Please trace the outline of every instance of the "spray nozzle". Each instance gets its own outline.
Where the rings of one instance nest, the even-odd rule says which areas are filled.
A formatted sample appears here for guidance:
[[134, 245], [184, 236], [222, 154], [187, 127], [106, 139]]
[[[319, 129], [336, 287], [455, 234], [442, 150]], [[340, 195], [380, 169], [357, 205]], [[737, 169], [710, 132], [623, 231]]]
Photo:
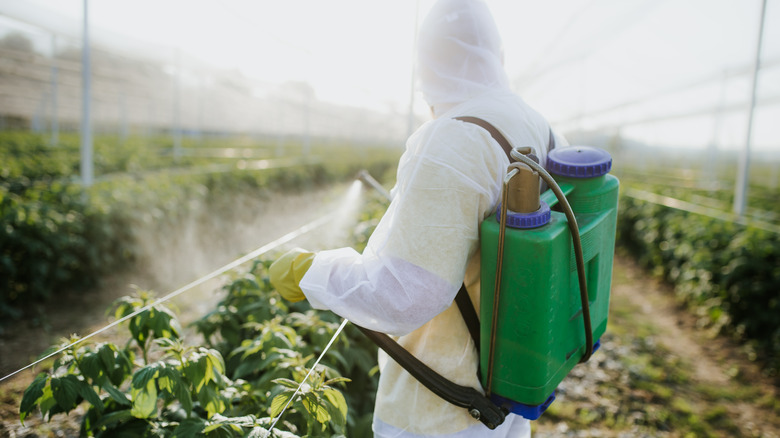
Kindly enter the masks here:
[[384, 197], [388, 200], [392, 200], [389, 192], [375, 179], [371, 176], [369, 172], [365, 170], [361, 170], [357, 175], [356, 178], [364, 183], [369, 185], [380, 193]]

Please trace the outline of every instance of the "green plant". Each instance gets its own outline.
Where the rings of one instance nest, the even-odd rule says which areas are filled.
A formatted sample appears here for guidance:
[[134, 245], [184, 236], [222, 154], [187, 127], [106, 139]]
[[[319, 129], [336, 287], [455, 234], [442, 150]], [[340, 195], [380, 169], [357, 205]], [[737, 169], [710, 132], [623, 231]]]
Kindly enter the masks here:
[[[34, 134], [0, 132], [0, 297], [0, 325], [34, 311], [37, 304], [50, 298], [56, 291], [87, 290], [94, 287], [108, 273], [131, 267], [139, 255], [139, 234], [173, 235], [182, 220], [202, 215], [202, 211], [235, 211], [235, 205], [225, 205], [237, 192], [253, 197], [262, 197], [264, 191], [298, 190], [353, 178], [359, 169], [366, 168], [378, 176], [390, 172], [400, 150], [374, 147], [369, 155], [356, 154], [350, 145], [312, 145], [312, 159], [279, 161], [279, 166], [253, 170], [245, 160], [198, 158], [198, 147], [218, 148], [245, 147], [261, 155], [274, 149], [240, 139], [184, 140], [183, 148], [191, 153], [176, 161], [169, 152], [169, 138], [130, 138], [122, 141], [110, 136], [96, 136], [95, 141], [95, 173], [98, 178], [92, 187], [86, 188], [78, 184], [79, 144], [77, 135], [62, 133], [59, 145], [49, 145], [46, 137]], [[290, 147], [290, 152], [299, 152], [301, 147]], [[213, 165], [221, 166], [215, 171], [210, 170]]]
[[[130, 339], [124, 349], [110, 343], [68, 347], [49, 372], [39, 374], [25, 392], [20, 407], [21, 422], [38, 408], [45, 418], [69, 413], [85, 400], [90, 406], [82, 421], [81, 436], [192, 436], [198, 434], [217, 437], [263, 436], [273, 417], [279, 413], [279, 403], [293, 398], [290, 388], [308, 372], [306, 365], [310, 359], [293, 350], [275, 356], [274, 367], [262, 367], [256, 370], [253, 381], [229, 378], [222, 354], [215, 349], [201, 346], [185, 346], [180, 338], [181, 330], [173, 312], [161, 305], [151, 305], [153, 298], [148, 292], [140, 292], [138, 298], [124, 297], [117, 301], [114, 314], [117, 318], [132, 315], [128, 321]], [[324, 381], [324, 376], [334, 374], [333, 369], [322, 367], [314, 371], [311, 379], [293, 403], [287, 421], [278, 425], [299, 432], [305, 429], [308, 436], [330, 436], [330, 430], [339, 433], [345, 429], [347, 412], [345, 398], [331, 385], [349, 380], [337, 375]], [[278, 368], [273, 378], [261, 378], [265, 373]], [[274, 436], [297, 436], [291, 433], [275, 433]], [[268, 346], [272, 355], [279, 349]], [[292, 349], [305, 346], [289, 344]]]
[[[183, 332], [172, 310], [155, 303], [152, 293], [139, 290], [135, 296], [118, 299], [111, 310], [115, 318], [127, 318], [128, 340], [123, 348], [110, 343], [69, 347], [49, 371], [40, 374], [24, 393], [20, 409], [21, 421], [38, 409], [45, 418], [67, 413], [85, 401], [90, 405], [82, 421], [82, 436], [191, 436], [201, 434], [214, 437], [263, 436], [288, 402], [289, 406], [272, 432], [273, 437], [322, 436], [370, 436], [377, 380], [376, 348], [355, 326], [347, 325], [316, 369], [309, 369], [338, 329], [342, 319], [329, 312], [315, 312], [306, 302], [290, 303], [281, 299], [268, 280], [269, 260], [257, 260], [248, 271], [239, 273], [223, 287], [224, 296], [211, 312], [194, 322], [192, 328], [201, 336], [200, 345], [186, 346], [181, 337]], [[356, 246], [361, 248], [387, 204], [372, 198], [355, 233]], [[311, 375], [296, 395], [295, 390], [309, 371]]]
[[343, 434], [347, 415], [347, 403], [342, 393], [333, 387], [334, 384], [351, 381], [346, 378], [334, 378], [325, 380], [322, 372], [313, 372], [303, 385], [299, 385], [298, 380], [302, 381], [305, 376], [295, 376], [299, 379], [293, 380], [282, 378], [276, 379], [272, 382], [286, 388], [272, 400], [270, 414], [272, 418], [282, 414], [285, 409], [291, 406], [299, 412], [306, 412], [305, 416], [307, 435], [314, 435], [325, 432], [328, 422], [333, 422], [337, 433]]
[[[341, 321], [333, 313], [313, 311], [305, 301], [292, 304], [281, 299], [269, 283], [267, 273], [270, 261], [256, 261], [249, 271], [240, 275], [222, 289], [227, 293], [212, 311], [193, 324], [204, 337], [206, 346], [220, 351], [226, 359], [226, 374], [234, 379], [245, 379], [252, 387], [261, 388], [273, 383], [280, 384], [287, 379], [300, 380], [306, 364], [314, 360], [336, 332]], [[353, 326], [348, 325], [322, 360], [327, 364], [320, 367], [307, 388], [317, 388], [318, 382], [327, 386], [340, 381], [340, 376], [350, 376], [350, 383], [343, 396], [350, 409], [345, 416], [347, 436], [370, 436], [374, 397], [376, 392], [376, 347]], [[301, 409], [309, 409], [312, 404], [292, 404], [292, 411], [288, 414], [295, 424], [309, 424], [301, 415]], [[328, 399], [329, 390], [322, 393], [313, 392], [309, 397], [324, 396]], [[263, 399], [264, 394], [255, 394], [254, 398]], [[245, 406], [240, 412], [251, 412]], [[327, 417], [320, 411], [320, 418]], [[268, 403], [267, 397], [261, 402]]]
[[620, 243], [638, 258], [639, 262], [664, 279], [674, 284], [677, 296], [697, 312], [702, 323], [713, 326], [749, 342], [749, 348], [755, 349], [760, 357], [766, 361], [770, 373], [777, 374], [780, 370], [780, 321], [776, 318], [780, 310], [780, 298], [776, 295], [780, 287], [780, 235], [731, 222], [699, 215], [624, 196], [620, 200], [618, 227], [618, 238]]

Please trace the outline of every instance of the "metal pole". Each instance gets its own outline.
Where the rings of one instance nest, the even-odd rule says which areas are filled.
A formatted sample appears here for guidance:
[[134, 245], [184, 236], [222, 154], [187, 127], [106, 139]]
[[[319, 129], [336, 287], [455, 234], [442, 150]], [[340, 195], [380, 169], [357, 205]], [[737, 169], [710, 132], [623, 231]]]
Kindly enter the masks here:
[[80, 165], [82, 184], [87, 187], [92, 185], [94, 179], [93, 162], [93, 149], [90, 113], [91, 91], [91, 81], [90, 50], [88, 30], [88, 0], [83, 1], [84, 10], [83, 25], [82, 68], [82, 107], [81, 130], [81, 161]]
[[408, 114], [407, 139], [413, 133], [414, 125], [414, 113], [415, 91], [416, 68], [417, 64], [416, 55], [416, 48], [418, 35], [419, 19], [419, 12], [420, 2], [417, 0], [416, 4], [414, 36], [413, 40], [412, 61], [411, 81], [410, 88], [410, 96]]
[[58, 70], [57, 57], [56, 34], [51, 34], [51, 45], [52, 51], [51, 56], [52, 58], [51, 73], [52, 103], [51, 126], [52, 131], [51, 134], [51, 146], [54, 147], [58, 145], [59, 124], [58, 123]]
[[740, 156], [738, 172], [735, 190], [733, 209], [734, 213], [743, 216], [746, 208], [746, 200], [749, 183], [749, 176], [750, 154], [753, 126], [753, 122], [756, 103], [756, 94], [758, 74], [760, 69], [760, 63], [766, 7], [766, 0], [762, 0], [761, 14], [759, 26], [758, 40], [752, 78], [752, 85], [751, 102], [749, 111], [747, 133], [745, 146]]
[[181, 147], [182, 137], [181, 104], [180, 88], [181, 84], [181, 50], [177, 47], [175, 54], [176, 72], [174, 79], [174, 116], [173, 139], [173, 153], [174, 161], [178, 163], [182, 153]]

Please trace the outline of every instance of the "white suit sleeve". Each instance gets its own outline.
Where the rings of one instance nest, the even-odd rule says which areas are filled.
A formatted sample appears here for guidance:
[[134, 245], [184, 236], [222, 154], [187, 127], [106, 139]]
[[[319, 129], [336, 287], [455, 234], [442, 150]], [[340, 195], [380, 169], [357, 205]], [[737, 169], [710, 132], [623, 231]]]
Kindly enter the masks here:
[[463, 280], [468, 259], [478, 246], [479, 223], [494, 206], [506, 160], [501, 150], [484, 130], [453, 120], [438, 120], [426, 125], [410, 138], [406, 152], [399, 163], [398, 179], [391, 204], [372, 235], [362, 255], [350, 248], [319, 252], [299, 285], [314, 308], [329, 309], [359, 325], [395, 335], [403, 335], [416, 329], [447, 308], [454, 298]]

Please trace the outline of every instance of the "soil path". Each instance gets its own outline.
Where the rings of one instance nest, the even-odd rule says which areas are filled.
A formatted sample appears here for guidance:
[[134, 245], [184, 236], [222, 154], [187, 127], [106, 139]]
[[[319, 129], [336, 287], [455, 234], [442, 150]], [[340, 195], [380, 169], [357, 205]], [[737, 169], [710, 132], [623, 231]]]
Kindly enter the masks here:
[[[693, 384], [713, 388], [741, 387], [745, 391], [755, 391], [757, 400], [763, 398], [766, 405], [777, 399], [780, 392], [776, 382], [764, 374], [759, 363], [749, 360], [749, 354], [744, 347], [731, 339], [718, 335], [706, 326], [700, 318], [685, 309], [676, 301], [671, 287], [651, 278], [628, 257], [617, 259], [619, 272], [625, 275], [626, 283], [621, 282], [613, 288], [613, 293], [620, 299], [627, 299], [641, 312], [636, 316], [653, 324], [658, 333], [654, 338], [683, 364], [689, 366]], [[762, 402], [750, 403], [751, 396], [732, 401], [724, 398], [723, 403], [728, 406], [729, 415], [739, 427], [743, 436], [780, 437], [780, 420], [777, 416], [777, 408], [765, 409], [759, 406]]]
[[[559, 388], [556, 408], [551, 415], [545, 414], [534, 425], [534, 437], [676, 437], [681, 436], [753, 437], [780, 438], [780, 406], [777, 402], [779, 392], [776, 382], [766, 376], [758, 363], [751, 361], [743, 346], [703, 327], [698, 317], [682, 307], [676, 300], [671, 287], [653, 278], [629, 257], [618, 255], [615, 259], [611, 297], [610, 326], [602, 340], [602, 349], [587, 363], [576, 367]], [[696, 429], [697, 421], [707, 425]]]

